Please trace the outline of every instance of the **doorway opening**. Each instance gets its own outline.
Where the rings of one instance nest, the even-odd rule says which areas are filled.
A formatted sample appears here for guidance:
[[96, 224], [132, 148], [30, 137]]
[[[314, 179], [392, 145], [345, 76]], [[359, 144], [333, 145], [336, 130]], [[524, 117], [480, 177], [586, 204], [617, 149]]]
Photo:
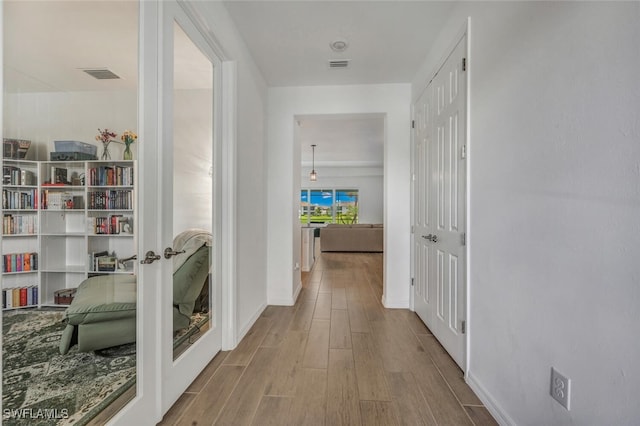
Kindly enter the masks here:
[[[300, 265], [303, 273], [310, 271], [321, 251], [357, 251], [380, 252], [383, 247], [384, 197], [384, 169], [385, 115], [380, 113], [362, 113], [358, 114], [328, 114], [296, 116], [294, 141], [299, 148], [300, 156], [299, 180], [300, 186], [298, 205], [298, 220], [301, 228], [300, 237]], [[364, 227], [368, 225], [377, 227], [373, 232], [380, 237], [372, 244], [367, 237], [354, 245], [344, 244], [323, 245], [323, 230], [327, 228], [325, 241], [329, 241], [330, 228], [346, 229], [355, 226]], [[344, 241], [352, 244], [355, 240], [350, 238]]]

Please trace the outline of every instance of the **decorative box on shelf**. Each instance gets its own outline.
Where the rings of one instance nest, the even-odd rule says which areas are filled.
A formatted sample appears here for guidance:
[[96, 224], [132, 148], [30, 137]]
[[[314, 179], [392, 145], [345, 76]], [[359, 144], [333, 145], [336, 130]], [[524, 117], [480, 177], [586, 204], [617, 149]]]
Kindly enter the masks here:
[[54, 291], [54, 303], [62, 305], [70, 305], [73, 300], [76, 292], [76, 288], [71, 288], [69, 289], [65, 289]]
[[15, 139], [9, 139], [5, 138], [3, 141], [3, 157], [6, 159], [25, 159], [28, 150], [30, 149], [31, 141], [27, 140]]

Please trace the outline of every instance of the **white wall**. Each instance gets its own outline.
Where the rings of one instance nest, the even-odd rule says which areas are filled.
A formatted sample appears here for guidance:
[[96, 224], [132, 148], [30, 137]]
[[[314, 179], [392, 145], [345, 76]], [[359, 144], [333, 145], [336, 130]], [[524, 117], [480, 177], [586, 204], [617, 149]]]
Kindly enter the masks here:
[[[470, 344], [469, 382], [504, 424], [533, 425], [566, 425], [638, 424], [640, 411], [637, 396], [640, 392], [640, 339], [635, 335], [640, 325], [640, 142], [640, 49], [640, 3], [558, 2], [484, 2], [459, 5], [414, 82], [412, 93], [414, 99], [468, 15], [471, 19], [470, 58], [470, 187], [469, 272], [470, 302], [469, 334]], [[564, 410], [549, 395], [550, 369], [552, 365], [572, 380], [571, 411]]]
[[213, 91], [209, 89], [200, 89], [196, 90], [174, 90], [174, 149], [173, 153], [174, 171], [173, 183], [174, 187], [173, 196], [173, 230], [174, 236], [187, 229], [198, 228], [212, 231], [211, 225], [213, 212], [212, 205], [213, 180], [209, 170], [213, 164], [212, 136], [213, 126]]
[[384, 217], [383, 192], [383, 171], [382, 167], [324, 167], [316, 166], [316, 171], [318, 174], [318, 180], [314, 182], [309, 181], [309, 175], [311, 168], [302, 167], [301, 184], [301, 188], [306, 189], [358, 189], [358, 211], [360, 223], [383, 223]]
[[206, 2], [194, 1], [193, 6], [200, 11], [223, 50], [228, 60], [234, 60], [237, 65], [237, 85], [236, 170], [237, 215], [235, 219], [237, 224], [236, 247], [237, 306], [236, 319], [238, 326], [238, 339], [244, 335], [266, 306], [267, 299], [266, 286], [267, 265], [266, 252], [266, 182], [265, 149], [266, 132], [265, 125], [267, 92], [265, 83], [225, 7], [221, 1]]
[[300, 164], [300, 146], [295, 141], [295, 116], [313, 114], [385, 113], [385, 129], [386, 133], [384, 179], [385, 266], [384, 270], [385, 284], [383, 299], [387, 307], [409, 307], [409, 224], [410, 185], [409, 178], [410, 84], [389, 84], [382, 85], [295, 87], [269, 88], [268, 105], [268, 205], [268, 240], [267, 245], [268, 267], [268, 300], [270, 304], [293, 304], [300, 284], [300, 271], [295, 269], [295, 264], [300, 262], [300, 225], [297, 218], [301, 171]]
[[[99, 158], [102, 152], [102, 143], [95, 140], [99, 128], [112, 130], [119, 135], [125, 130], [137, 130], [137, 93], [133, 91], [120, 91], [108, 92], [89, 91], [83, 92], [6, 93], [4, 93], [4, 137], [32, 140], [29, 155], [30, 159], [49, 160], [49, 152], [54, 151], [54, 140], [75, 140], [96, 145]], [[124, 144], [110, 143], [109, 148], [112, 159], [122, 159]], [[136, 159], [138, 141], [131, 146]]]

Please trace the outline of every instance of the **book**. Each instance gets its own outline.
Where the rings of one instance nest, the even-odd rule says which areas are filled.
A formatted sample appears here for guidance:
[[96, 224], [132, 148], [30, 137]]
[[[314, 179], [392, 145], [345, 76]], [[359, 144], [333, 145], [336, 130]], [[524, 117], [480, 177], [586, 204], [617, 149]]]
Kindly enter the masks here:
[[27, 295], [27, 288], [25, 287], [19, 289], [20, 299], [20, 306], [27, 306], [27, 300], [28, 302]]
[[62, 168], [53, 166], [51, 168], [51, 179], [50, 183], [53, 184], [66, 184], [68, 183], [67, 178], [67, 169]]
[[12, 291], [12, 303], [13, 307], [19, 307], [20, 305], [20, 289], [18, 288], [13, 288]]
[[115, 257], [111, 256], [102, 256], [97, 258], [97, 271], [112, 272], [116, 270], [117, 259]]

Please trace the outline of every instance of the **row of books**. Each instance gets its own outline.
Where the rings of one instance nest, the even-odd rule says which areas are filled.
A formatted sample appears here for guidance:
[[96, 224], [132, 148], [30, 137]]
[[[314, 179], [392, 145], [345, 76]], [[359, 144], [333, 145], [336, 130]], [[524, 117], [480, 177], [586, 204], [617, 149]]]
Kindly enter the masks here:
[[14, 185], [19, 186], [26, 185], [35, 186], [37, 183], [36, 175], [33, 171], [19, 168], [20, 167], [4, 165], [3, 168], [3, 185]]
[[91, 271], [112, 272], [116, 270], [117, 266], [118, 259], [115, 254], [115, 252], [110, 254], [108, 251], [103, 251], [101, 252], [94, 252], [89, 254], [89, 265]]
[[32, 252], [30, 253], [18, 253], [6, 254], [2, 256], [3, 264], [3, 272], [7, 273], [12, 272], [25, 272], [38, 270], [38, 253]]
[[89, 185], [94, 186], [133, 186], [134, 180], [134, 176], [133, 167], [121, 166], [101, 166], [103, 167], [91, 168], [89, 170]]
[[46, 189], [42, 191], [42, 196], [41, 203], [42, 209], [56, 210], [65, 209], [83, 209], [84, 207], [83, 196], [78, 195], [74, 195], [70, 193]]
[[2, 196], [2, 205], [3, 209], [37, 209], [37, 202], [38, 198], [36, 189], [28, 190], [13, 190], [3, 189]]
[[95, 217], [91, 218], [93, 222], [93, 230], [94, 234], [102, 235], [105, 234], [119, 234], [121, 233], [132, 234], [132, 218], [126, 217], [122, 215], [111, 215], [106, 217]]
[[3, 235], [23, 235], [36, 234], [38, 231], [37, 220], [37, 216], [33, 214], [27, 215], [23, 215], [3, 214]]
[[37, 305], [38, 303], [38, 287], [34, 285], [34, 286], [21, 287], [2, 289], [3, 300], [3, 309]]
[[112, 209], [128, 210], [133, 208], [133, 194], [131, 190], [107, 190], [103, 191], [91, 191], [88, 195], [88, 209], [95, 209], [114, 210]]

